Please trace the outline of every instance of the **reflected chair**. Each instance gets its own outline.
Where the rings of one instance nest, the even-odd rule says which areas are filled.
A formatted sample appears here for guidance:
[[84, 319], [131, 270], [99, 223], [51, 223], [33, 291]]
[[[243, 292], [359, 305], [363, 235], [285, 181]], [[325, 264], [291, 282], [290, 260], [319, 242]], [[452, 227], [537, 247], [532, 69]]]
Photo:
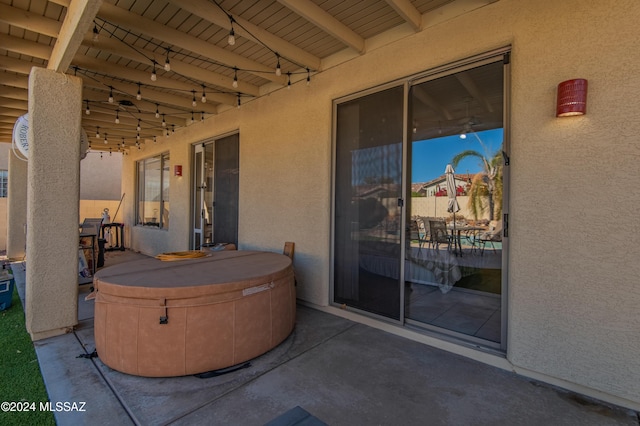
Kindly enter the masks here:
[[425, 224], [425, 220], [421, 217], [417, 217], [414, 221], [416, 229], [416, 234], [411, 237], [418, 240], [419, 248], [418, 253], [420, 253], [422, 248], [424, 244], [429, 244], [429, 233], [427, 228]]
[[490, 244], [495, 254], [496, 252], [495, 242], [502, 242], [502, 221], [494, 221], [496, 220], [490, 222], [488, 230], [479, 234], [477, 240], [479, 246], [481, 251], [481, 255], [483, 255], [486, 244]]
[[445, 220], [441, 219], [430, 219], [429, 222], [429, 244], [439, 251], [439, 244], [447, 244], [447, 247], [450, 251], [451, 247], [452, 238], [448, 231]]

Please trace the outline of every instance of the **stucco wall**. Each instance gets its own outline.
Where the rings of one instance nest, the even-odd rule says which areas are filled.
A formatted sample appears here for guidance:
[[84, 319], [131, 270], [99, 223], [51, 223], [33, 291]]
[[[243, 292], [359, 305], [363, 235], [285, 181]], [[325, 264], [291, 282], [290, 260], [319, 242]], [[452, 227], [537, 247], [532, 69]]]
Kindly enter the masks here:
[[[516, 369], [527, 370], [625, 399], [628, 405], [640, 405], [640, 285], [639, 249], [634, 236], [639, 234], [638, 220], [631, 213], [640, 205], [639, 178], [640, 143], [637, 138], [638, 118], [632, 113], [640, 96], [640, 82], [637, 78], [640, 52], [635, 45], [640, 36], [640, 29], [635, 22], [640, 13], [639, 1], [595, 2], [541, 0], [534, 2], [503, 0], [384, 46], [384, 38], [367, 43], [368, 55], [349, 60], [313, 77], [310, 88], [302, 82], [225, 112], [192, 126], [125, 158], [123, 192], [134, 195], [134, 160], [169, 149], [173, 164], [182, 164], [184, 177], [171, 179], [172, 217], [169, 231], [132, 228], [133, 247], [148, 253], [187, 249], [189, 240], [190, 174], [189, 145], [209, 137], [240, 129], [240, 188], [239, 247], [281, 251], [284, 241], [295, 241], [299, 298], [320, 305], [328, 304], [330, 260], [331, 155], [332, 99], [500, 47], [512, 45], [510, 227], [508, 357]], [[557, 119], [554, 115], [557, 83], [572, 78], [589, 79], [588, 114], [583, 117]], [[127, 218], [133, 219], [133, 203], [128, 203]]]
[[122, 155], [118, 153], [109, 154], [104, 152], [101, 158], [99, 151], [90, 151], [84, 159], [80, 161], [80, 171], [81, 175], [80, 188], [80, 200], [120, 200], [121, 190]]

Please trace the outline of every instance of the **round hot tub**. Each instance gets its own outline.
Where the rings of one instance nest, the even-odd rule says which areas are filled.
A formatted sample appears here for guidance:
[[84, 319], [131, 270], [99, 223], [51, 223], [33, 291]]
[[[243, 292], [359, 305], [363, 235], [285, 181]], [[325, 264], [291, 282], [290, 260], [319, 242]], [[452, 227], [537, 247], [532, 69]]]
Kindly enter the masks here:
[[229, 367], [257, 357], [278, 345], [290, 334], [294, 327], [296, 303], [293, 271], [290, 257], [275, 253], [252, 251], [219, 251], [202, 258], [165, 262], [152, 258], [112, 266], [97, 272], [94, 279], [95, 295], [94, 329], [96, 350], [102, 362], [115, 370], [138, 376], [159, 377], [190, 375]]

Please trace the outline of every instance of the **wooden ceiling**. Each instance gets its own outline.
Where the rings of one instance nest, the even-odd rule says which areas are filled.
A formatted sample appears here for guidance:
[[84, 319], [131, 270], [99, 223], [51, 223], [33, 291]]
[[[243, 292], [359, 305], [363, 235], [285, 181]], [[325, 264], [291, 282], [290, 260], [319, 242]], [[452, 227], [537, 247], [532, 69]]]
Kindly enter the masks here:
[[[354, 56], [367, 54], [368, 40], [401, 26], [418, 33], [432, 21], [433, 16], [452, 17], [496, 0], [131, 0], [104, 0], [65, 72], [82, 77], [84, 84], [83, 105], [83, 127], [93, 142], [93, 149], [118, 150], [124, 138], [127, 147], [136, 143], [138, 134], [142, 140], [159, 137], [175, 129], [246, 102], [293, 83], [303, 84], [321, 71], [327, 59], [340, 52]], [[47, 66], [60, 35], [71, 0], [0, 0], [0, 142], [11, 142], [11, 134], [16, 118], [27, 112], [28, 75], [32, 66]], [[94, 143], [97, 131], [101, 140], [108, 134], [107, 143]], [[228, 39], [233, 28], [235, 42], [232, 46]], [[155, 68], [157, 79], [151, 77]]]

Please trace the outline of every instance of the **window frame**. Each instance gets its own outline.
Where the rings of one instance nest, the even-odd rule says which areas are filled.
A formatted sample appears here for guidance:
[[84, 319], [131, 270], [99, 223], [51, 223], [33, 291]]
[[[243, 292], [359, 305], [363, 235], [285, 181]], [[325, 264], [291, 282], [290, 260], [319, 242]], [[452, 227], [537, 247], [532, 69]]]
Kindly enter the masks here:
[[[167, 151], [136, 161], [136, 225], [140, 226], [165, 230], [169, 228], [169, 218], [170, 211], [169, 207], [170, 179], [170, 153]], [[158, 200], [149, 200], [144, 197], [150, 190], [157, 194]], [[150, 169], [148, 166], [154, 163], [159, 163], [159, 167]], [[150, 171], [160, 171], [156, 177], [150, 175]], [[151, 208], [156, 202], [158, 207], [150, 212], [146, 210]], [[153, 186], [149, 187], [149, 179], [154, 179]], [[151, 203], [150, 207], [145, 208], [144, 206]], [[153, 220], [145, 220], [148, 218]]]

